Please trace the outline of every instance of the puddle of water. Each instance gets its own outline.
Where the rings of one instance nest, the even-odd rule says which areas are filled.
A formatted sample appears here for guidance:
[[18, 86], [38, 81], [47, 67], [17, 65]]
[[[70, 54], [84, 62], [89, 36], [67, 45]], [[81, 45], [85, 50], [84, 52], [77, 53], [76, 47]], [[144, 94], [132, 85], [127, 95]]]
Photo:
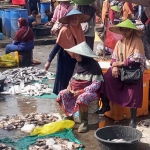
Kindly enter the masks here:
[[[0, 120], [7, 115], [12, 116], [18, 114], [18, 115], [22, 115], [29, 114], [34, 112], [41, 113], [58, 113], [62, 114], [62, 112], [59, 106], [55, 100], [53, 99], [41, 99], [26, 97], [18, 96], [16, 97], [12, 95], [3, 95], [2, 98], [4, 98], [0, 100]], [[15, 140], [19, 139], [19, 138], [27, 135], [26, 133], [22, 132], [19, 130], [15, 130], [9, 131], [1, 129], [0, 130], [0, 139], [7, 137], [11, 138], [11, 139]]]

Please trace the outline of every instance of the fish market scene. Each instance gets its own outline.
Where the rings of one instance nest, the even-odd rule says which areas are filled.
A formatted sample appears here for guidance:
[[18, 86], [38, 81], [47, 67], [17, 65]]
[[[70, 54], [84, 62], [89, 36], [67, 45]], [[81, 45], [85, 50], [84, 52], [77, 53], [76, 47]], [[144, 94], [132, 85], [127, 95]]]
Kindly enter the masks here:
[[0, 0], [0, 150], [150, 150], [150, 47], [150, 0]]

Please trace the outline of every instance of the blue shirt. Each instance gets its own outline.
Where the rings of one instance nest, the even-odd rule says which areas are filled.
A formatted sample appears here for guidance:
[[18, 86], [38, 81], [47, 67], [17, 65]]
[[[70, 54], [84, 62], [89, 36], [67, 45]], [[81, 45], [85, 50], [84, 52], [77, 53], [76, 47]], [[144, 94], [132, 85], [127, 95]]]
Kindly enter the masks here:
[[31, 28], [32, 28], [32, 23], [36, 21], [36, 20], [37, 19], [32, 16], [28, 16], [28, 23]]

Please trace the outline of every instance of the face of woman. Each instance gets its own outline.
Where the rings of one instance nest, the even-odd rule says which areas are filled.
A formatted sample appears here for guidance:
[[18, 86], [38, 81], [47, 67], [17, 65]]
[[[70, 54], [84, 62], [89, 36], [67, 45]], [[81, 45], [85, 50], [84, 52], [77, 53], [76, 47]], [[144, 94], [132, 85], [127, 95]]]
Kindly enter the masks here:
[[77, 61], [77, 62], [81, 62], [82, 60], [82, 56], [77, 54], [74, 54], [75, 58]]
[[20, 22], [18, 20], [18, 28], [20, 28]]
[[72, 15], [74, 16], [70, 16], [69, 20], [69, 24], [71, 24], [73, 26], [78, 26], [80, 22], [80, 15]]
[[133, 33], [133, 29], [125, 28], [120, 28], [121, 34], [122, 32], [123, 37], [128, 38], [130, 38], [131, 34]]

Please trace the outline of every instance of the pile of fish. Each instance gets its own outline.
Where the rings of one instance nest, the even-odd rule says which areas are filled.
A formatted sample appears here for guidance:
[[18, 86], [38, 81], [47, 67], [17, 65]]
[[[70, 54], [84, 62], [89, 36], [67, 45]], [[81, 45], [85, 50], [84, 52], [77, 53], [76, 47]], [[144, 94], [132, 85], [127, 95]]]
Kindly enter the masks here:
[[33, 81], [41, 82], [44, 81], [42, 80], [46, 78], [50, 79], [54, 79], [55, 75], [55, 74], [36, 67], [24, 67], [26, 68], [22, 68], [10, 69], [3, 72], [2, 75], [5, 75], [7, 78], [7, 82], [15, 85], [20, 84], [22, 82], [26, 83], [24, 84], [31, 83]]
[[29, 150], [76, 150], [80, 148], [84, 148], [82, 147], [84, 146], [73, 142], [71, 142], [67, 139], [62, 139], [58, 137], [53, 137], [55, 138], [42, 139], [38, 139], [35, 144], [35, 145], [30, 146], [28, 149]]
[[[119, 143], [126, 142], [128, 142], [123, 139], [114, 139], [112, 140], [111, 141], [112, 142]], [[107, 140], [109, 141], [111, 140]]]
[[53, 89], [47, 84], [34, 83], [31, 85], [24, 86], [26, 85], [22, 82], [21, 81], [20, 85], [15, 85], [10, 87], [7, 91], [3, 92], [0, 93], [5, 94], [22, 94], [28, 96], [40, 96], [44, 94], [51, 94], [53, 91]]
[[10, 117], [11, 116], [6, 116], [6, 118], [3, 118], [0, 122], [0, 128], [3, 129], [7, 130], [20, 129], [26, 124], [34, 124], [36, 126], [41, 126], [48, 123], [55, 122], [59, 120], [61, 120], [61, 118], [57, 115], [59, 114], [51, 114], [43, 113], [45, 114], [38, 113], [40, 114], [36, 113], [33, 113], [29, 114], [24, 115], [26, 116], [21, 116], [17, 115]]
[[4, 143], [0, 143], [0, 150], [14, 150], [12, 147], [8, 146], [5, 144]]

